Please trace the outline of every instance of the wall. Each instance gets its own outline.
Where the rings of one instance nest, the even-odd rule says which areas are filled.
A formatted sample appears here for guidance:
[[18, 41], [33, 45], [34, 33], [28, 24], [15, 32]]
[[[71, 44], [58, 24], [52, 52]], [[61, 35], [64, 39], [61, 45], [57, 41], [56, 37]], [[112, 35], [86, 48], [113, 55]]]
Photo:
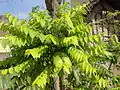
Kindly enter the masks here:
[[[10, 55], [8, 53], [10, 50], [8, 46], [5, 48], [4, 49], [0, 43], [0, 61], [5, 59]], [[4, 15], [0, 15], [0, 22], [3, 21], [3, 22], [7, 22], [7, 19]], [[2, 31], [0, 31], [0, 39], [3, 39], [5, 34], [8, 34]]]
[[71, 7], [73, 7], [77, 5], [82, 5], [84, 3], [90, 1], [88, 0], [71, 0]]

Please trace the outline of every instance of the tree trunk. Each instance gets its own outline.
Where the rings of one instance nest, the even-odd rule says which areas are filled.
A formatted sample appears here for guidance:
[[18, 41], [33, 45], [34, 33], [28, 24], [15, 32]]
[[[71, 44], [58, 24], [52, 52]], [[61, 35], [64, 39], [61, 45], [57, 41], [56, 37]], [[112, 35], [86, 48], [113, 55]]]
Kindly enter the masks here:
[[60, 90], [60, 81], [59, 76], [54, 78], [53, 77], [54, 85], [54, 90]]
[[[50, 15], [54, 18], [56, 17], [56, 15], [57, 7], [61, 4], [62, 0], [45, 0], [47, 10], [48, 10]], [[60, 90], [60, 82], [59, 77], [55, 77], [54, 79], [53, 77], [53, 83], [54, 81], [53, 85], [54, 84], [53, 86], [54, 90]]]
[[50, 15], [53, 17], [57, 16], [55, 14], [57, 10], [57, 7], [61, 4], [62, 0], [45, 0], [47, 10], [48, 10]]

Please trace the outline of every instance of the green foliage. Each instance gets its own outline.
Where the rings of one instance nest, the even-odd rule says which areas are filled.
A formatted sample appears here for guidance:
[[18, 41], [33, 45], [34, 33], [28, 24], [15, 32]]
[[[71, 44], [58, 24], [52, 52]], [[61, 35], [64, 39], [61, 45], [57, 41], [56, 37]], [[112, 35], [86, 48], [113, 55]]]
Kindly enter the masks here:
[[[66, 4], [64, 5], [59, 7], [58, 12], [56, 12], [56, 18], [51, 18], [48, 13], [49, 12], [45, 11], [34, 10], [34, 12], [31, 12], [29, 18], [26, 20], [20, 20], [8, 13], [6, 13], [6, 17], [8, 18], [8, 23], [0, 23], [0, 30], [4, 31], [9, 32], [9, 34], [5, 36], [8, 43], [11, 49], [10, 56], [7, 60], [3, 61], [0, 62], [0, 75], [6, 77], [6, 75], [10, 75], [15, 74], [14, 77], [9, 77], [11, 84], [8, 83], [8, 85], [6, 89], [19, 90], [27, 90], [31, 88], [31, 90], [35, 90], [32, 88], [39, 88], [41, 90], [49, 90], [51, 87], [51, 82], [52, 84], [51, 78], [58, 76], [62, 78], [65, 74], [68, 80], [67, 88], [72, 88], [78, 90], [85, 90], [89, 89], [94, 90], [105, 89], [109, 88], [110, 84], [110, 80], [114, 81], [112, 76], [110, 76], [110, 72], [105, 69], [107, 68], [101, 66], [108, 61], [113, 60], [113, 56], [115, 56], [110, 52], [108, 50], [108, 46], [110, 46], [103, 41], [101, 40], [102, 36], [101, 34], [97, 35], [93, 35], [91, 34], [92, 30], [91, 26], [86, 23], [85, 21], [84, 14], [85, 16], [86, 12], [84, 9], [85, 5], [76, 7], [77, 8], [70, 9]], [[3, 43], [5, 40], [2, 41], [4, 47], [6, 44]], [[2, 82], [1, 83], [5, 85], [3, 81]], [[101, 72], [101, 67], [102, 67], [102, 71]]]
[[32, 55], [32, 57], [36, 59], [36, 58], [40, 58], [40, 56], [44, 53], [46, 48], [48, 47], [46, 46], [41, 46], [40, 48], [38, 47], [39, 48], [27, 49], [25, 52], [25, 53], [27, 56]]
[[46, 84], [48, 82], [47, 79], [48, 81], [48, 76], [49, 74], [47, 70], [45, 70], [47, 69], [43, 70], [41, 74], [38, 76], [37, 77], [33, 83], [32, 85], [35, 86], [33, 85], [38, 85], [38, 86], [43, 88]]

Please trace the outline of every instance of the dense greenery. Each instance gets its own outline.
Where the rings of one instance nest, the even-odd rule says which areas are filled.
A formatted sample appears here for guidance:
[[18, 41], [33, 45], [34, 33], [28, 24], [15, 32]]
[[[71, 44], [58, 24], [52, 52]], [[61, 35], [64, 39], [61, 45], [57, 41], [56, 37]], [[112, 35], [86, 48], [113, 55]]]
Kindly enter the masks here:
[[109, 52], [109, 47], [115, 45], [120, 45], [117, 39], [113, 40], [111, 39], [110, 45], [106, 43], [102, 40], [102, 34], [96, 35], [92, 35], [92, 30], [91, 26], [86, 23], [84, 16], [87, 12], [83, 9], [86, 5], [75, 7], [77, 8], [70, 9], [66, 3], [58, 8], [58, 12], [56, 12], [56, 18], [51, 18], [47, 11], [40, 11], [37, 9], [32, 11], [28, 19], [24, 20], [20, 20], [8, 13], [5, 14], [8, 19], [8, 23], [0, 22], [0, 29], [10, 33], [6, 37], [6, 39], [0, 41], [5, 47], [8, 43], [11, 49], [10, 56], [7, 60], [0, 62], [0, 74], [3, 79], [4, 76], [4, 80], [0, 79], [0, 88], [4, 88], [10, 90], [37, 90], [37, 88], [41, 90], [48, 90], [52, 88], [53, 82], [52, 78], [56, 77], [60, 77], [60, 83], [61, 87], [63, 86], [68, 90], [72, 89], [79, 90], [100, 90], [107, 89], [111, 87], [118, 87], [116, 86], [119, 82], [119, 76], [115, 76], [110, 72], [109, 68], [105, 67], [105, 63], [112, 62], [115, 58], [115, 54], [112, 54], [112, 52]]

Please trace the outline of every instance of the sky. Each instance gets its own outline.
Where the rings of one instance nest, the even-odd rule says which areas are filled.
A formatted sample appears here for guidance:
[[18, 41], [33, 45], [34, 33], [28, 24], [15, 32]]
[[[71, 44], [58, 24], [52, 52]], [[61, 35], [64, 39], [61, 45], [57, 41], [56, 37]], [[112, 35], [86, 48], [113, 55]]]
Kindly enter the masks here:
[[[46, 5], [45, 4], [45, 0], [0, 0], [0, 15], [2, 15], [6, 12], [8, 12], [17, 17], [20, 19], [24, 19], [28, 17], [29, 13], [32, 9], [32, 7], [39, 5], [41, 8], [40, 7], [41, 10], [45, 9]], [[68, 2], [71, 0], [66, 0]]]
[[32, 9], [33, 6], [37, 6], [38, 5], [42, 8], [40, 9], [45, 9], [45, 4], [44, 0], [0, 0], [0, 15], [2, 15], [6, 12], [8, 12], [15, 16], [16, 16], [21, 19], [24, 19], [28, 17], [29, 13]]

